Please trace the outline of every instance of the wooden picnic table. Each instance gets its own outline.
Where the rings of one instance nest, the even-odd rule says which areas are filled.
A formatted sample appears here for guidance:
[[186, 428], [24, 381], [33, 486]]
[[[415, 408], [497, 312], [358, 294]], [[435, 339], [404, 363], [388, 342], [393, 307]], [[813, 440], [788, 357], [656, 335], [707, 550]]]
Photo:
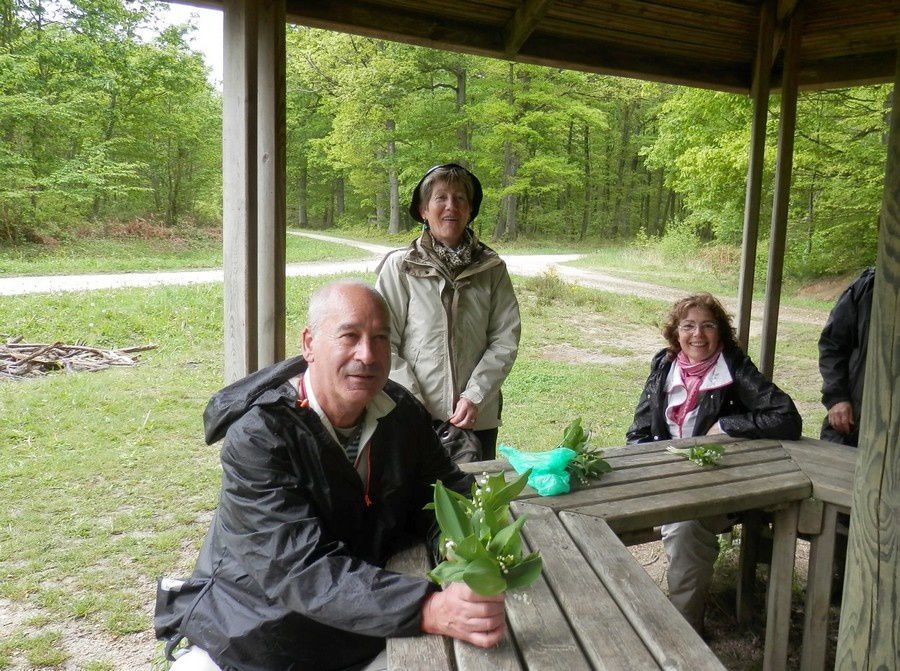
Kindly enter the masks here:
[[[614, 470], [597, 481], [563, 496], [541, 497], [528, 487], [512, 506], [515, 515], [529, 514], [523, 531], [527, 544], [544, 555], [542, 579], [520, 595], [512, 594], [506, 599], [510, 635], [498, 649], [486, 651], [433, 636], [389, 641], [389, 669], [398, 669], [643, 669], [722, 669], [721, 664], [630, 554], [624, 543], [647, 537], [646, 531], [662, 524], [717, 515], [764, 511], [773, 515], [773, 545], [767, 597], [767, 620], [763, 669], [786, 668], [791, 592], [798, 529], [812, 538], [802, 670], [822, 669], [837, 512], [849, 511], [855, 451], [820, 441], [748, 440], [717, 436], [654, 443], [607, 449], [604, 456]], [[724, 444], [727, 448], [717, 467], [700, 467], [664, 449], [673, 444], [682, 447], [704, 443]], [[466, 465], [470, 472], [512, 472], [505, 459]], [[424, 551], [407, 569], [423, 569]]]

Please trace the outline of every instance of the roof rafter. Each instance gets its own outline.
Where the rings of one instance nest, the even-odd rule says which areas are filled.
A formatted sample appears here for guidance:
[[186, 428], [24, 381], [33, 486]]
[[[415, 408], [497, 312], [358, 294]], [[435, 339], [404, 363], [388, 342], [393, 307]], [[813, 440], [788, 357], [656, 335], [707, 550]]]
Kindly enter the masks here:
[[513, 56], [518, 53], [522, 46], [537, 27], [553, 0], [523, 0], [516, 9], [512, 18], [503, 30], [503, 38], [504, 52], [509, 56]]

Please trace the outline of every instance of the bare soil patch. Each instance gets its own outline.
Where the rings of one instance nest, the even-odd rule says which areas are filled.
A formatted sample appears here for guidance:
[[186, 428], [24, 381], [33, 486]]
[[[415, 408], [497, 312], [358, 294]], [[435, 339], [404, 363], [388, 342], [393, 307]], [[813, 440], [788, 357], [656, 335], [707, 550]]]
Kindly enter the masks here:
[[[768, 565], [757, 566], [757, 587], [754, 597], [754, 611], [752, 619], [747, 625], [740, 625], [736, 618], [736, 586], [739, 575], [738, 548], [734, 548], [720, 555], [707, 603], [705, 639], [714, 653], [729, 671], [755, 671], [762, 669], [763, 651], [765, 636], [765, 590], [767, 582]], [[787, 670], [799, 670], [803, 622], [805, 589], [809, 557], [809, 543], [799, 541], [795, 561], [795, 581], [792, 600]], [[660, 541], [629, 547], [632, 553], [663, 592], [667, 591], [666, 577], [667, 559]], [[826, 668], [834, 668], [838, 627], [839, 608], [832, 606], [827, 639]]]

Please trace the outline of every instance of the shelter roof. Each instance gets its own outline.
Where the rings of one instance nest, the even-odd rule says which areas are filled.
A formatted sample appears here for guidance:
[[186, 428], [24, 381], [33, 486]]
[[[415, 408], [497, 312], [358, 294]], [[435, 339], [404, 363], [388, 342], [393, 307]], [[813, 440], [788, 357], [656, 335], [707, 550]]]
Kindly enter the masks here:
[[[524, 62], [732, 91], [749, 91], [756, 46], [761, 0], [286, 0], [288, 21], [299, 24], [415, 44]], [[900, 1], [891, 0], [777, 0], [776, 47], [781, 41], [785, 19], [795, 11], [802, 11], [802, 35], [799, 81], [802, 88], [821, 88], [892, 81], [895, 51], [900, 45]], [[780, 87], [781, 65], [779, 55], [773, 67], [772, 88]], [[192, 4], [221, 7], [221, 0], [193, 0]]]

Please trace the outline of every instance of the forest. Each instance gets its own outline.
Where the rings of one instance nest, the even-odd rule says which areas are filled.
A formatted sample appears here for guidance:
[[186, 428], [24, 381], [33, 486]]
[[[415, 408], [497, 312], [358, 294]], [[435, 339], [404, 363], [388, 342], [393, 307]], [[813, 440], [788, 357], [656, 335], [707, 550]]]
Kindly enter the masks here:
[[[740, 244], [748, 155], [750, 102], [747, 96], [512, 63], [288, 25], [287, 38], [287, 102], [288, 224], [299, 228], [404, 231], [414, 223], [405, 212], [411, 190], [427, 167], [450, 160], [468, 165], [485, 185], [485, 201], [475, 225], [483, 239], [527, 239], [604, 244], [676, 239], [683, 245], [735, 247]], [[143, 222], [175, 229], [218, 228], [221, 224], [221, 92], [209, 82], [202, 57], [188, 46], [188, 25], [160, 29], [160, 3], [119, 0], [0, 0], [0, 245], [41, 244], [87, 234], [126, 234]], [[842, 273], [873, 263], [883, 178], [890, 86], [803, 92], [799, 101], [786, 272], [799, 278]], [[769, 112], [766, 182], [761, 218], [761, 237], [767, 237], [779, 111], [777, 94]]]

